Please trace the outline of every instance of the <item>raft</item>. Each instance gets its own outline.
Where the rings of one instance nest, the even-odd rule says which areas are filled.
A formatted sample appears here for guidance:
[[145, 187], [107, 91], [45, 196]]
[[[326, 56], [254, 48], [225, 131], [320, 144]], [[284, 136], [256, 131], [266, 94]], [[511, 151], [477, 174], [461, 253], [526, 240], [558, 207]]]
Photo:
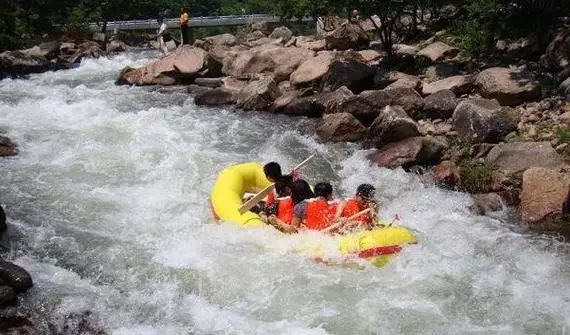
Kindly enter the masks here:
[[258, 163], [251, 162], [232, 166], [225, 169], [220, 173], [213, 187], [210, 199], [213, 213], [217, 220], [226, 221], [249, 227], [262, 226], [267, 225], [261, 219], [258, 214], [251, 212], [240, 214], [238, 210], [243, 205], [243, 197], [246, 192], [250, 192], [255, 193], [272, 184], [266, 177], [262, 165]]
[[[243, 205], [243, 197], [246, 192], [258, 191], [272, 184], [265, 176], [262, 165], [257, 163], [245, 163], [226, 168], [220, 174], [214, 185], [211, 195], [211, 205], [215, 219], [233, 223], [245, 227], [260, 227], [266, 225], [257, 214], [250, 212], [240, 214], [238, 210]], [[404, 245], [417, 243], [414, 235], [409, 229], [400, 226], [384, 225], [374, 229], [353, 233], [336, 237], [340, 253], [349, 261], [356, 259], [354, 258], [366, 259], [376, 266], [383, 266], [395, 255], [399, 253]], [[303, 246], [300, 251], [307, 254], [315, 260], [322, 260], [322, 246], [317, 244]]]

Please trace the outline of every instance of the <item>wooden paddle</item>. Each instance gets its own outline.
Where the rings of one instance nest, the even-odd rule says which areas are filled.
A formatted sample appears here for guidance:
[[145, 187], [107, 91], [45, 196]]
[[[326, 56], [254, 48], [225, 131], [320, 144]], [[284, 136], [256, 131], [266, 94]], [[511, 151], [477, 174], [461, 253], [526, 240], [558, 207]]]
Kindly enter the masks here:
[[349, 222], [357, 218], [362, 215], [366, 214], [372, 211], [372, 209], [370, 208], [368, 208], [364, 210], [351, 216], [344, 220], [334, 225], [329, 227], [322, 230], [322, 232], [328, 232], [334, 229], [341, 227], [344, 223], [345, 222]]
[[240, 214], [243, 214], [247, 212], [257, 205], [260, 202], [274, 189], [275, 185], [276, 184], [271, 184], [258, 193], [250, 199], [243, 204], [238, 210]]
[[294, 168], [293, 167], [293, 172], [303, 167], [310, 161], [314, 158], [315, 155], [313, 154], [299, 164]]
[[[239, 214], [243, 214], [250, 210], [254, 207], [268, 195], [274, 188], [276, 184], [272, 184], [258, 193], [252, 198], [245, 202], [238, 210]], [[293, 170], [293, 172], [305, 166], [308, 162], [314, 158], [314, 154], [313, 154], [296, 166]]]

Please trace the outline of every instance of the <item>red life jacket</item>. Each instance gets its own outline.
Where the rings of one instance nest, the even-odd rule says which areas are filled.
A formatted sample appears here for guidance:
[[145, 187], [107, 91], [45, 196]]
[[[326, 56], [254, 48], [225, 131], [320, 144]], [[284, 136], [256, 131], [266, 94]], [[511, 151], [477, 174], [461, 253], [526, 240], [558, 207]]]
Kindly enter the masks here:
[[277, 218], [287, 224], [291, 224], [293, 218], [294, 210], [294, 205], [291, 197], [285, 197], [283, 198], [279, 198], [277, 199], [278, 203]]
[[330, 224], [332, 218], [334, 214], [331, 215], [331, 207], [327, 201], [323, 199], [317, 198], [308, 200], [306, 216], [304, 223], [307, 229], [314, 230], [321, 230], [327, 228]]
[[[366, 207], [362, 206], [357, 200], [353, 198], [346, 199], [346, 204], [344, 208], [342, 213], [342, 217], [348, 218], [366, 209]], [[372, 217], [369, 212], [361, 215], [354, 219], [354, 221], [358, 221], [365, 225], [372, 226]]]

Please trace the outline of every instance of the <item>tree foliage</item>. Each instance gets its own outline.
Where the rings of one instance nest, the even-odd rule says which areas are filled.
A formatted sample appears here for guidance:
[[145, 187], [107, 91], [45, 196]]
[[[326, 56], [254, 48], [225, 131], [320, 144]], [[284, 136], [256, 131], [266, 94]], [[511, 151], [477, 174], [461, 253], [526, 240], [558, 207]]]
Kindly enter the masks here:
[[[559, 17], [570, 13], [570, 0], [472, 0], [468, 1], [452, 0], [255, 0], [1, 0], [0, 5], [0, 49], [16, 46], [26, 39], [59, 30], [66, 25], [81, 26], [88, 22], [127, 19], [147, 19], [162, 16], [176, 17], [181, 7], [188, 7], [192, 16], [264, 13], [279, 15], [285, 20], [307, 16], [315, 17], [330, 15], [349, 17], [352, 10], [357, 9], [363, 17], [377, 16], [380, 22], [377, 26], [378, 35], [384, 45], [389, 47], [403, 38], [417, 35], [421, 26], [427, 21], [433, 22], [437, 19], [448, 27], [452, 27], [464, 50], [475, 54], [489, 51], [498, 38], [523, 36], [532, 33], [538, 35], [539, 39], [560, 23]], [[445, 17], [445, 9], [452, 4], [459, 15], [452, 17]]]

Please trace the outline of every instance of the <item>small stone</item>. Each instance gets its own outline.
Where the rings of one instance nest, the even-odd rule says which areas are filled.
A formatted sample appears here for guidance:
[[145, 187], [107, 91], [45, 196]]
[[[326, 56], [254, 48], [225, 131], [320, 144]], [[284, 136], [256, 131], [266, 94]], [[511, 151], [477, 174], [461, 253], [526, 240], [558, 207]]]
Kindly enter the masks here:
[[538, 121], [539, 121], [539, 117], [535, 114], [533, 114], [527, 117], [527, 119], [528, 122], [534, 123]]

